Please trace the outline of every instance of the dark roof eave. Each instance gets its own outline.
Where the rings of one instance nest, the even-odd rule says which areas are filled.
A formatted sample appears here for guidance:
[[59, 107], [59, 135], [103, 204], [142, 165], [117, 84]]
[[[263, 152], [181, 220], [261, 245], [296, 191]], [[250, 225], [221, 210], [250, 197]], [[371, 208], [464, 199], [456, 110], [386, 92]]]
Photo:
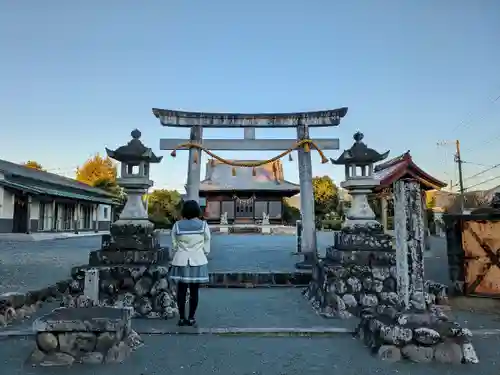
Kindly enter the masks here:
[[42, 182], [56, 186], [79, 190], [89, 193], [99, 194], [105, 196], [112, 197], [113, 195], [101, 189], [93, 187], [73, 179], [62, 176], [49, 172], [36, 170], [25, 166], [0, 159], [0, 172], [3, 172], [5, 177], [14, 176]]
[[143, 154], [139, 156], [120, 152], [120, 149], [115, 150], [111, 150], [107, 148], [105, 148], [107, 155], [111, 158], [120, 162], [135, 161], [147, 161], [150, 163], [160, 163], [164, 156], [156, 156], [152, 150], [146, 150]]

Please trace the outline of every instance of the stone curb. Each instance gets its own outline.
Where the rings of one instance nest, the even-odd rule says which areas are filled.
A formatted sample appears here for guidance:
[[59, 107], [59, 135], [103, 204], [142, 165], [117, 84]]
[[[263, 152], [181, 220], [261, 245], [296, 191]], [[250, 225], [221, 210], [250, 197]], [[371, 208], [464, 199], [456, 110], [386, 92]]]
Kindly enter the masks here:
[[207, 335], [230, 336], [241, 336], [245, 335], [256, 336], [275, 336], [279, 337], [306, 336], [327, 336], [341, 334], [354, 334], [352, 329], [336, 327], [322, 327], [300, 328], [299, 327], [289, 328], [276, 327], [270, 328], [238, 328], [234, 327], [226, 328], [192, 328], [188, 327], [180, 328], [174, 328], [143, 330], [142, 329], [141, 334], [148, 335]]
[[[332, 336], [340, 334], [355, 334], [355, 329], [336, 327], [288, 328], [277, 327], [273, 328], [209, 328], [169, 327], [171, 328], [160, 329], [152, 328], [150, 329], [136, 330], [137, 334], [148, 335], [207, 335], [230, 336], [252, 336], [287, 337], [318, 336]], [[36, 333], [29, 328], [24, 330], [18, 330], [0, 331], [0, 338], [21, 337], [32, 336]], [[479, 329], [475, 330], [471, 330], [472, 334], [477, 337], [481, 336], [486, 337], [500, 335], [500, 329]]]
[[215, 289], [256, 289], [277, 288], [305, 288], [309, 285], [305, 284], [206, 284], [202, 286], [202, 288]]

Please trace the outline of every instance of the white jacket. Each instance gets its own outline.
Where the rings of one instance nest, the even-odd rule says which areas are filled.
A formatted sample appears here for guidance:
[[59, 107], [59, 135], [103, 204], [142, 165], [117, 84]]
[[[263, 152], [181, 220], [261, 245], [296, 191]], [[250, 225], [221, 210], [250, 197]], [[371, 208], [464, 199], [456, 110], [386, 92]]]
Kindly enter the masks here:
[[185, 266], [189, 265], [194, 266], [199, 266], [207, 264], [208, 262], [206, 255], [208, 255], [210, 251], [210, 243], [211, 237], [209, 228], [206, 222], [199, 219], [193, 219], [189, 220], [181, 220], [176, 222], [173, 227], [171, 232], [172, 246], [172, 266]]

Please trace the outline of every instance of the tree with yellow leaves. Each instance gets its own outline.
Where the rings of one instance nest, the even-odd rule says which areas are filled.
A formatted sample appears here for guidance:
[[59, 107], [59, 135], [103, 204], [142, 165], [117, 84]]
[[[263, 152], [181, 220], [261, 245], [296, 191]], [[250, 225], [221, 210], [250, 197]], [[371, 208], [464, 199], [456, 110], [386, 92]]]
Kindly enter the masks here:
[[76, 180], [89, 185], [104, 188], [108, 187], [111, 185], [116, 185], [117, 171], [115, 163], [108, 157], [103, 157], [97, 154], [86, 161], [81, 167], [77, 168], [76, 175]]
[[322, 217], [326, 214], [337, 210], [338, 202], [338, 189], [332, 179], [328, 176], [317, 177], [313, 177], [312, 183], [313, 183], [316, 216]]
[[28, 160], [27, 162], [23, 164], [26, 167], [31, 168], [37, 170], [44, 171], [44, 170], [41, 164], [33, 160]]

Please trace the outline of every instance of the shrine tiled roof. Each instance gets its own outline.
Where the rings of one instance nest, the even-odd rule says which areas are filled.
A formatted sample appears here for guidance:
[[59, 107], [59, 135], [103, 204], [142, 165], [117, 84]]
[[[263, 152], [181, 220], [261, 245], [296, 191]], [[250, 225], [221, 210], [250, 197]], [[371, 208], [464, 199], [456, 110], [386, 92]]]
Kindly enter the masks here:
[[414, 178], [421, 182], [421, 183], [426, 190], [435, 189], [440, 189], [446, 186], [447, 184], [430, 175], [414, 163], [408, 150], [406, 153], [375, 166], [373, 175], [376, 180], [380, 181], [380, 188], [386, 187], [403, 177], [409, 177]]
[[255, 168], [247, 167], [233, 167], [229, 165], [218, 163], [213, 164], [208, 161], [206, 169], [206, 177], [200, 184], [200, 191], [233, 191], [237, 190], [252, 191], [272, 191], [293, 192], [297, 193], [301, 190], [299, 185], [288, 181], [284, 179], [282, 167], [281, 163], [269, 164]]

